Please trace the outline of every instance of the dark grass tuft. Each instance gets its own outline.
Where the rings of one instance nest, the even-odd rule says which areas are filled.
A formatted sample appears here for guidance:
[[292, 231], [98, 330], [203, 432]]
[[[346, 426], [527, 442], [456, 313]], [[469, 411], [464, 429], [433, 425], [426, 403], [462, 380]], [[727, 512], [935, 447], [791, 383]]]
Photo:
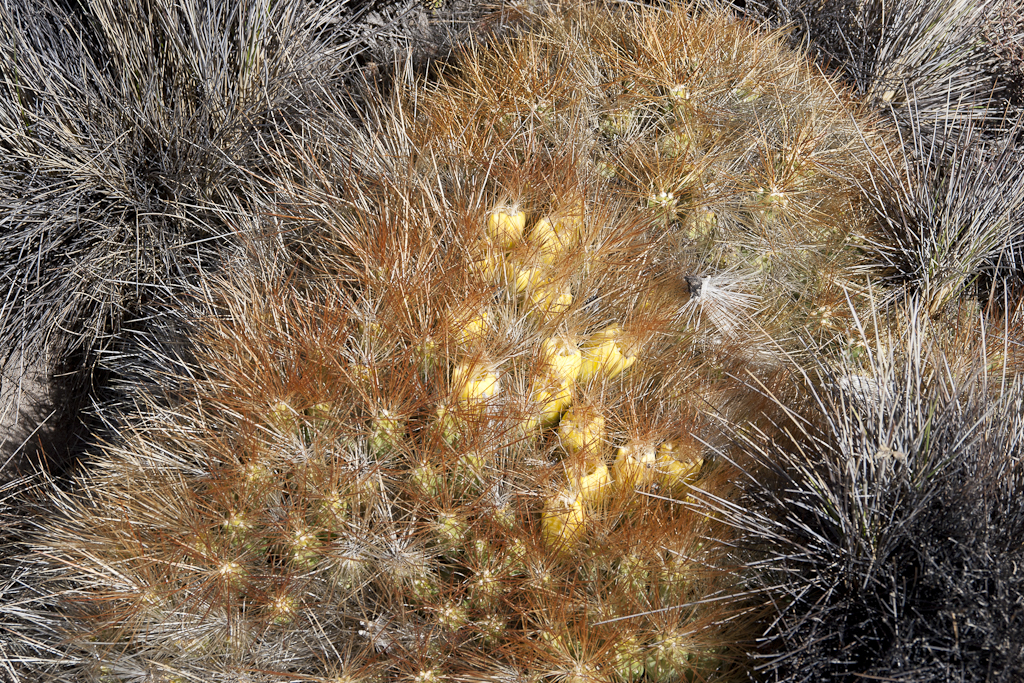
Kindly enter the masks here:
[[988, 140], [976, 126], [960, 127], [956, 114], [941, 127], [929, 130], [915, 120], [906, 130], [899, 146], [890, 152], [896, 163], [879, 164], [879, 172], [864, 189], [878, 222], [872, 245], [887, 281], [903, 286], [895, 292], [920, 292], [931, 316], [936, 316], [942, 308], [964, 291], [973, 291], [983, 302], [998, 297], [1008, 278], [1020, 279], [1024, 258], [1024, 156], [1014, 143], [1015, 135]]
[[958, 0], [900, 0], [896, 2], [840, 0], [815, 1], [807, 0], [754, 0], [745, 3], [745, 12], [774, 24], [795, 26], [795, 39], [806, 44], [821, 66], [838, 73], [861, 94], [883, 107], [890, 107], [906, 122], [914, 119], [930, 128], [942, 124], [956, 111], [963, 126], [970, 120], [998, 130], [1005, 126], [1007, 105], [1013, 107], [1015, 84], [1006, 74], [1014, 69], [1006, 46], [1013, 44], [1014, 34], [1004, 18], [1007, 4], [1004, 0], [985, 0], [969, 3]]
[[748, 508], [732, 508], [720, 502], [723, 514], [747, 530], [752, 547], [766, 558], [754, 565], [779, 614], [764, 629], [761, 673], [772, 681], [860, 680], [863, 676], [902, 681], [1016, 681], [1024, 674], [1024, 608], [1019, 601], [1024, 563], [1024, 464], [1024, 423], [1019, 412], [1024, 390], [1019, 379], [989, 380], [979, 369], [996, 354], [985, 352], [974, 369], [959, 367], [949, 349], [935, 343], [924, 323], [911, 323], [909, 334], [888, 348], [901, 351], [876, 351], [863, 373], [804, 375], [809, 409], [778, 405], [777, 429], [740, 436], [738, 458], [752, 458]]
[[158, 309], [189, 288], [196, 275], [222, 269], [227, 247], [238, 246], [240, 222], [231, 216], [245, 190], [246, 177], [265, 163], [259, 141], [279, 135], [284, 121], [301, 115], [309, 83], [335, 79], [351, 62], [353, 11], [343, 6], [321, 7], [303, 2], [175, 2], [156, 0], [137, 5], [97, 0], [67, 9], [46, 0], [20, 0], [0, 8], [0, 216], [0, 360], [6, 371], [37, 367], [54, 387], [69, 383], [54, 397], [56, 413], [69, 415], [59, 430], [76, 430], [80, 408], [101, 394], [107, 376], [96, 368], [99, 356], [120, 344], [125, 321], [141, 319], [144, 308]]

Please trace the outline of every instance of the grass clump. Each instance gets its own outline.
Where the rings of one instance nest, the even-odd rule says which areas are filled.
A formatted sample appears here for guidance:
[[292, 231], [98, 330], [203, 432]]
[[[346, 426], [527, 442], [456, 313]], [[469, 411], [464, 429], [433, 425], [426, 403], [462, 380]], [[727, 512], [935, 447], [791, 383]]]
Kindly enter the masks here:
[[899, 338], [874, 337], [862, 374], [839, 376], [831, 368], [804, 376], [807, 403], [786, 402], [771, 429], [746, 432], [738, 448], [755, 463], [741, 503], [715, 501], [722, 515], [746, 533], [746, 541], [766, 553], [755, 566], [778, 611], [762, 636], [767, 649], [758, 668], [767, 680], [856, 680], [876, 676], [912, 681], [1012, 681], [1024, 670], [1019, 625], [1022, 613], [1012, 597], [1020, 581], [1020, 437], [1018, 359], [1005, 362], [1019, 332], [995, 329], [967, 314], [955, 335], [932, 335], [922, 301]]

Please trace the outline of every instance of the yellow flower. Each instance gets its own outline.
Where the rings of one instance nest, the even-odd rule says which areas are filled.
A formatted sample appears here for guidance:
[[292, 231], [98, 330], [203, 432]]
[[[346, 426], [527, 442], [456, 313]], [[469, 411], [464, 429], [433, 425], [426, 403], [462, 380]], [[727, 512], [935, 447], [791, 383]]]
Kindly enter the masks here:
[[550, 384], [546, 386], [537, 386], [535, 380], [535, 386], [531, 394], [532, 401], [539, 407], [539, 413], [528, 420], [527, 428], [532, 429], [538, 426], [549, 426], [557, 422], [562, 413], [571, 405], [572, 399], [571, 384]]
[[554, 219], [546, 216], [533, 225], [529, 234], [529, 242], [536, 248], [540, 261], [546, 265], [550, 265], [576, 248], [579, 242], [579, 222], [572, 218]]
[[689, 440], [681, 442], [667, 441], [659, 446], [655, 467], [658, 479], [663, 487], [676, 493], [684, 492], [687, 487], [694, 484], [703, 465], [699, 445], [695, 442]]
[[543, 317], [556, 316], [564, 312], [572, 304], [573, 298], [567, 287], [549, 281], [545, 281], [527, 290], [526, 299], [527, 306], [532, 313]]
[[582, 363], [582, 352], [574, 340], [563, 335], [557, 335], [544, 339], [541, 343], [540, 353], [541, 357], [541, 370], [542, 374], [557, 382], [570, 383], [577, 379]]
[[529, 241], [536, 249], [542, 262], [550, 266], [565, 249], [555, 230], [554, 225], [548, 217], [544, 217], [534, 224], [529, 233]]
[[551, 549], [567, 549], [579, 542], [585, 532], [586, 514], [583, 495], [566, 490], [561, 490], [546, 501], [541, 518], [541, 530], [543, 542]]
[[558, 432], [559, 439], [563, 449], [570, 455], [574, 455], [578, 453], [593, 453], [598, 450], [605, 435], [605, 419], [593, 406], [575, 406], [567, 411], [560, 422]]
[[606, 463], [601, 459], [591, 467], [589, 473], [585, 473], [589, 461], [571, 462], [566, 466], [570, 489], [580, 495], [584, 503], [591, 506], [596, 506], [606, 501], [613, 489], [613, 481]]
[[539, 287], [545, 280], [545, 273], [540, 265], [527, 265], [513, 261], [504, 263], [504, 272], [505, 284], [513, 294], [521, 294], [528, 291], [532, 291]]
[[501, 383], [493, 365], [482, 361], [460, 363], [453, 371], [451, 384], [455, 394], [457, 402], [464, 408], [471, 409], [479, 409], [484, 407], [495, 399], [501, 393]]
[[489, 321], [490, 315], [487, 307], [473, 308], [467, 308], [453, 312], [449, 315], [451, 327], [454, 331], [455, 341], [461, 346], [470, 346], [484, 339], [489, 329]]
[[612, 378], [629, 368], [636, 360], [636, 356], [624, 341], [624, 333], [617, 324], [613, 324], [608, 327], [594, 334], [586, 343], [584, 347], [580, 373], [580, 381], [585, 382], [599, 374]]

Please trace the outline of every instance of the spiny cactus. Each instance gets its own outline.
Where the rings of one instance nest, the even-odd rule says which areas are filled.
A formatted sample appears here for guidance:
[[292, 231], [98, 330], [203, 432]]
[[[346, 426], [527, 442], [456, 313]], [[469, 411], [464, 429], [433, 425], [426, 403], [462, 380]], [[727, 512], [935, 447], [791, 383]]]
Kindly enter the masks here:
[[327, 88], [311, 116], [266, 145], [266, 166], [251, 179], [242, 213], [274, 238], [253, 251], [254, 271], [209, 278], [193, 293], [217, 313], [192, 324], [195, 367], [168, 401], [145, 398], [118, 434], [34, 536], [32, 561], [58, 587], [39, 621], [26, 620], [24, 640], [60, 636], [65, 655], [46, 674], [90, 680], [360, 679], [727, 680], [742, 677], [762, 604], [736, 569], [752, 561], [735, 547], [733, 530], [700, 500], [733, 501], [737, 475], [720, 424], [767, 428], [764, 398], [743, 383], [784, 379], [792, 361], [816, 352], [826, 366], [843, 366], [863, 352], [863, 327], [879, 334], [899, 322], [873, 308], [873, 223], [861, 190], [895, 138], [775, 33], [764, 33], [724, 12], [584, 5], [526, 13], [499, 38], [467, 48], [432, 81], [398, 83], [353, 123], [347, 98]]
[[769, 430], [742, 428], [732, 458], [747, 457], [749, 479], [740, 502], [714, 500], [722, 519], [730, 519], [747, 535], [744, 542], [766, 553], [754, 564], [780, 612], [767, 623], [763, 662], [757, 667], [768, 681], [849, 680], [898, 674], [904, 681], [1012, 681], [1024, 674], [1024, 643], [1020, 635], [1021, 610], [1013, 601], [1023, 579], [1017, 567], [1024, 549], [1020, 498], [1021, 446], [1019, 354], [1011, 350], [1019, 343], [1019, 319], [1007, 330], [978, 321], [977, 312], [962, 311], [958, 330], [934, 335], [923, 302], [910, 307], [903, 336], [868, 340], [863, 371], [850, 376], [825, 367], [817, 377], [806, 374], [804, 386], [811, 400], [777, 405], [779, 416]]
[[1019, 37], [1009, 31], [1017, 2], [1000, 0], [926, 2], [905, 0], [890, 3], [833, 1], [809, 4], [799, 0], [747, 3], [747, 14], [793, 25], [798, 38], [807, 41], [823, 66], [833, 70], [892, 116], [901, 127], [901, 141], [888, 152], [905, 160], [901, 165], [885, 164], [884, 178], [873, 178], [868, 190], [882, 229], [876, 244], [892, 281], [900, 281], [913, 291], [924, 291], [932, 313], [968, 290], [981, 298], [999, 299], [1002, 287], [1016, 288], [1021, 194], [1018, 184], [1019, 91], [1012, 54]]
[[33, 361], [48, 351], [59, 358], [75, 351], [99, 349], [116, 330], [127, 309], [144, 299], [143, 290], [175, 284], [175, 279], [217, 257], [206, 247], [229, 230], [206, 208], [211, 202], [230, 207], [243, 178], [234, 171], [242, 167], [255, 168], [254, 143], [261, 121], [267, 121], [302, 89], [296, 78], [320, 73], [316, 62], [330, 46], [329, 14], [314, 15], [296, 3], [150, 3], [137, 7], [99, 1], [89, 4], [85, 25], [48, 3], [30, 1], [5, 5], [0, 16], [4, 69], [0, 84], [0, 128], [4, 142], [3, 202], [9, 226], [0, 244], [6, 293], [2, 322], [3, 357], [23, 351]]

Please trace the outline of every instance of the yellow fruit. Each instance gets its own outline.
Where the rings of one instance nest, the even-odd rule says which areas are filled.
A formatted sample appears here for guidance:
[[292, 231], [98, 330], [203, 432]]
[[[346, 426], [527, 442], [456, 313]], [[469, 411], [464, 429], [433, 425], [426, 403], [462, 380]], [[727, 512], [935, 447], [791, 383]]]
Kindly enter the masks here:
[[566, 286], [546, 281], [526, 291], [526, 303], [530, 312], [545, 319], [559, 315], [568, 309], [574, 299]]
[[559, 439], [563, 449], [570, 455], [574, 455], [578, 453], [596, 453], [602, 443], [605, 433], [605, 419], [594, 407], [576, 406], [567, 411], [560, 422], [558, 432]]
[[654, 482], [657, 475], [656, 465], [656, 453], [652, 444], [633, 442], [619, 448], [613, 467], [615, 479], [620, 487], [631, 488], [648, 485]]
[[676, 442], [667, 440], [659, 448], [655, 468], [657, 472], [657, 477], [662, 486], [671, 491], [679, 493], [695, 483], [703, 464], [703, 460], [700, 455], [700, 447], [696, 442], [690, 441]]
[[498, 245], [510, 249], [522, 239], [526, 222], [526, 216], [525, 212], [504, 208], [500, 208], [491, 212], [487, 220], [487, 235]]
[[479, 409], [492, 402], [500, 394], [501, 388], [500, 379], [493, 366], [482, 361], [460, 363], [453, 371], [452, 378], [452, 388], [455, 394], [457, 402], [464, 408], [471, 409]]
[[603, 460], [599, 460], [596, 465], [591, 467], [589, 473], [585, 473], [588, 462], [572, 463], [566, 466], [570, 489], [581, 496], [585, 504], [592, 506], [598, 506], [606, 500], [613, 490], [613, 481], [608, 468]]
[[636, 356], [624, 341], [624, 333], [616, 323], [593, 335], [584, 346], [579, 381], [585, 382], [600, 374], [609, 378], [615, 377], [631, 366], [636, 360]]
[[546, 501], [541, 518], [541, 532], [544, 543], [551, 549], [567, 549], [579, 542], [585, 532], [586, 514], [583, 497], [580, 493], [576, 493], [566, 490], [561, 490]]

